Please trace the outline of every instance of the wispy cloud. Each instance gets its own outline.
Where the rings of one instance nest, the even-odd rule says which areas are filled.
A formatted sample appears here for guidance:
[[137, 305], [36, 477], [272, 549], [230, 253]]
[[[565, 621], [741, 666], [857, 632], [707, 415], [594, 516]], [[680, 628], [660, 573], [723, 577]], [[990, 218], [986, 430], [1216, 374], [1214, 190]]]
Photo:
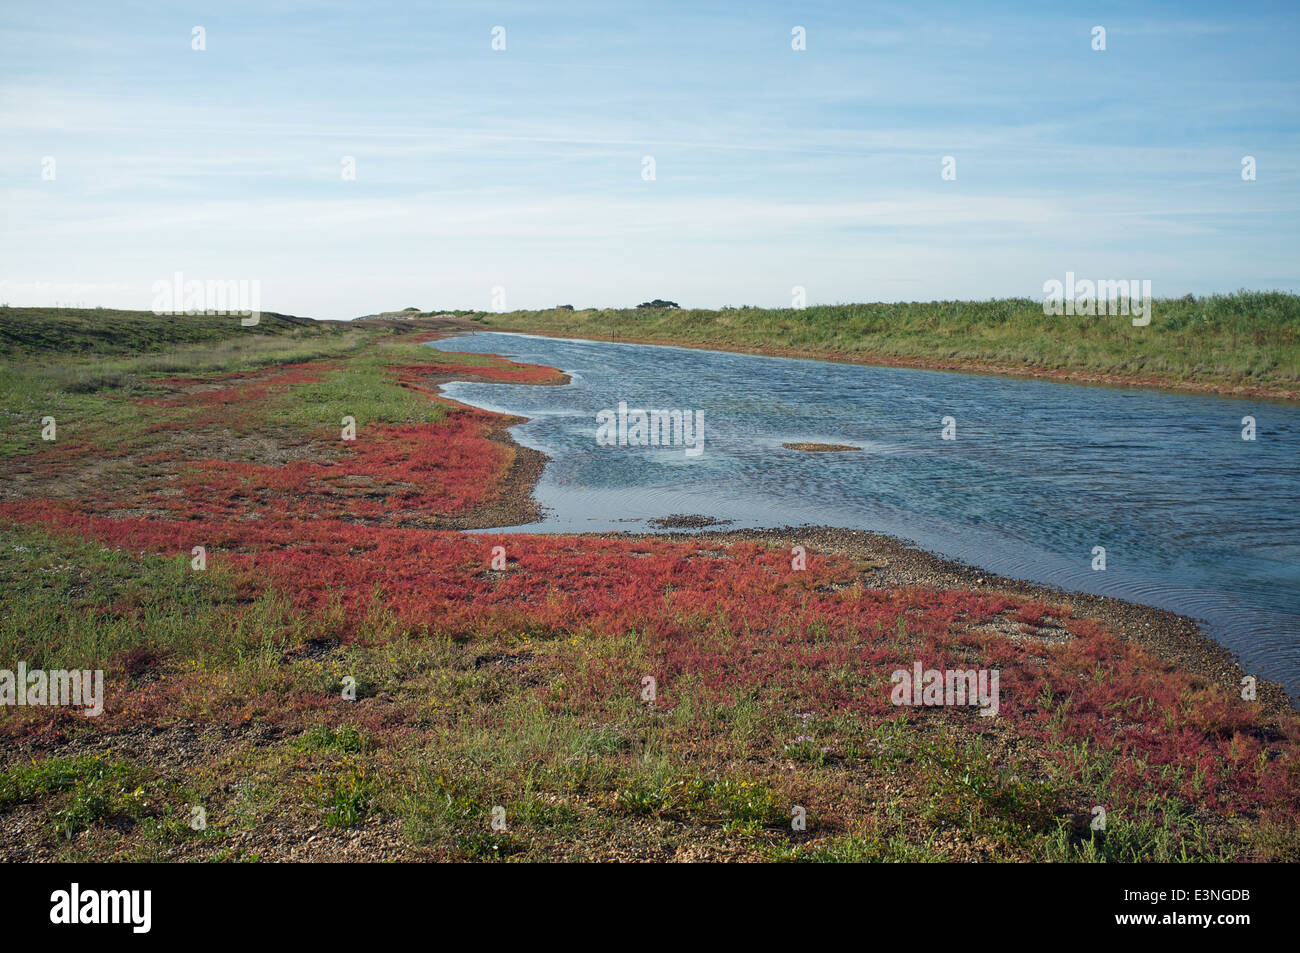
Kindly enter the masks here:
[[[956, 3], [860, 10], [758, 3], [728, 11], [671, 3], [627, 12], [592, 6], [369, 5], [303, 2], [274, 10], [240, 0], [213, 14], [79, 4], [0, 16], [0, 235], [4, 253], [0, 298], [36, 303], [62, 288], [137, 307], [149, 283], [176, 270], [262, 278], [270, 308], [339, 318], [392, 306], [486, 306], [492, 284], [507, 283], [511, 305], [624, 304], [660, 295], [693, 304], [784, 303], [792, 283], [808, 286], [811, 301], [1033, 293], [1058, 271], [1106, 268], [1158, 279], [1157, 293], [1300, 285], [1300, 244], [1293, 224], [1300, 195], [1300, 74], [1289, 41], [1299, 18], [1285, 6], [1242, 15], [1207, 4], [1144, 5], [1067, 18], [1026, 3], [979, 15]], [[1108, 24], [1108, 50], [1090, 49], [1092, 23]], [[1260, 175], [1249, 183], [1239, 176], [1242, 155], [1255, 156]], [[191, 26], [207, 28], [208, 49], [190, 50]], [[507, 50], [490, 49], [490, 29], [507, 26]], [[805, 26], [808, 49], [790, 49], [793, 26]], [[956, 180], [939, 177], [944, 157], [955, 159]], [[345, 157], [356, 164], [355, 182], [342, 177]], [[642, 178], [646, 156], [654, 160], [655, 179]], [[42, 178], [49, 156], [58, 175]]]

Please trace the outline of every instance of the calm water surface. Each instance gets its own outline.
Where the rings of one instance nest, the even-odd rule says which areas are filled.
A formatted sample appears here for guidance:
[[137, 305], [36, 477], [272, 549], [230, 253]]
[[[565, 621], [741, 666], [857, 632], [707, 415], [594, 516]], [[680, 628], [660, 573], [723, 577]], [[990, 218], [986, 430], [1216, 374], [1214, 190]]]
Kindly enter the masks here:
[[[439, 350], [491, 354], [560, 368], [573, 377], [569, 387], [452, 383], [443, 391], [463, 403], [531, 418], [511, 431], [518, 441], [551, 456], [535, 494], [547, 513], [545, 521], [511, 529], [526, 532], [648, 531], [645, 520], [683, 512], [733, 520], [731, 528], [816, 524], [877, 531], [910, 539], [930, 550], [1006, 575], [1152, 604], [1203, 619], [1211, 635], [1239, 655], [1245, 668], [1300, 692], [1300, 408], [1291, 405], [905, 369], [869, 367], [654, 346], [481, 333], [434, 341]], [[679, 448], [597, 446], [596, 413], [622, 401], [634, 408], [704, 411], [704, 452], [692, 458]], [[863, 451], [813, 455], [784, 449], [783, 442], [852, 443]], [[1257, 440], [1241, 440], [1243, 416], [1257, 419]], [[956, 418], [957, 440], [940, 439], [944, 416]], [[1106, 571], [1091, 569], [1094, 546], [1106, 547]]]

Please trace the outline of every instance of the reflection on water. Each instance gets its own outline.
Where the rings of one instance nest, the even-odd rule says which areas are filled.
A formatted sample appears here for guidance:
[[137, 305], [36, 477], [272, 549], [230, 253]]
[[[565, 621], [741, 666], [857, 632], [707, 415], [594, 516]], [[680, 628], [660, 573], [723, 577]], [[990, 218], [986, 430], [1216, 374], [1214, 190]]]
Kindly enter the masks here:
[[[531, 418], [513, 431], [516, 439], [551, 456], [536, 493], [548, 517], [519, 531], [647, 530], [646, 519], [685, 512], [733, 520], [733, 527], [820, 524], [886, 532], [995, 572], [1153, 604], [1207, 620], [1212, 634], [1240, 656], [1245, 667], [1300, 692], [1300, 452], [1300, 408], [1282, 404], [904, 369], [868, 367], [674, 348], [483, 333], [433, 342], [441, 350], [492, 354], [561, 368], [574, 378], [565, 388], [453, 382], [444, 391], [459, 401]], [[700, 409], [706, 424], [703, 454], [690, 458], [681, 448], [597, 446], [597, 414], [624, 401], [635, 408]], [[782, 448], [783, 443], [806, 441], [858, 445], [859, 452], [810, 454]], [[1242, 417], [1257, 418], [1257, 440], [1241, 440]], [[957, 440], [941, 440], [942, 417], [955, 418]], [[1090, 568], [1096, 545], [1106, 547], [1106, 571]]]

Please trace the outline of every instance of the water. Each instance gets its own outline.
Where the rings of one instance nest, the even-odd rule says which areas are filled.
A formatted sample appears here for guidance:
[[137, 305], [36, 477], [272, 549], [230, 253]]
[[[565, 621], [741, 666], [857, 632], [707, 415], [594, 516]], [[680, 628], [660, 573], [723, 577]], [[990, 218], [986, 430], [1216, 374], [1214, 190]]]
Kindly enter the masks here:
[[[434, 341], [440, 350], [493, 354], [563, 369], [574, 379], [568, 387], [453, 382], [444, 392], [463, 403], [531, 418], [511, 431], [517, 440], [552, 457], [535, 492], [546, 519], [514, 530], [528, 532], [647, 531], [646, 519], [674, 514], [700, 514], [734, 521], [730, 528], [816, 524], [885, 532], [994, 572], [1155, 605], [1205, 620], [1209, 634], [1238, 655], [1247, 671], [1281, 682], [1293, 696], [1300, 695], [1300, 408], [1284, 404], [906, 369], [859, 366], [665, 347], [482, 333]], [[622, 401], [632, 408], [704, 411], [704, 452], [692, 458], [681, 448], [597, 446], [596, 413]], [[862, 452], [809, 454], [782, 448], [783, 443], [804, 441], [856, 445]], [[957, 440], [941, 440], [942, 417], [955, 417]], [[1257, 420], [1257, 440], [1242, 440], [1242, 417]], [[1092, 570], [1095, 546], [1105, 547], [1106, 571]]]

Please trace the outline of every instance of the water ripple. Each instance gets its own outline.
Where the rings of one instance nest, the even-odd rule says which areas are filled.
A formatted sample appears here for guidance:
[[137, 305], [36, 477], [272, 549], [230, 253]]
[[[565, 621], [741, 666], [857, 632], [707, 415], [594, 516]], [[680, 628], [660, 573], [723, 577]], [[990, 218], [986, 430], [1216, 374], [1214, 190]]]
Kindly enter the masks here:
[[[467, 383], [446, 385], [449, 397], [531, 420], [513, 430], [519, 441], [552, 456], [536, 491], [548, 517], [523, 531], [645, 530], [644, 520], [676, 513], [701, 513], [748, 526], [823, 524], [885, 532], [914, 540], [928, 549], [1008, 575], [1153, 604], [1206, 620], [1211, 634], [1239, 655], [1246, 667], [1300, 693], [1300, 407], [1273, 403], [893, 368], [882, 368], [672, 348], [484, 333], [435, 341], [441, 350], [496, 354], [564, 369], [574, 380], [565, 388]], [[704, 411], [706, 452], [692, 459], [679, 448], [597, 447], [595, 413], [621, 401], [634, 407]], [[840, 454], [804, 454], [780, 446], [801, 441], [854, 445], [862, 450]], [[1257, 418], [1257, 440], [1241, 440], [1241, 418]], [[941, 417], [956, 418], [957, 440], [941, 440]], [[1106, 547], [1106, 571], [1092, 570], [1094, 546]]]

